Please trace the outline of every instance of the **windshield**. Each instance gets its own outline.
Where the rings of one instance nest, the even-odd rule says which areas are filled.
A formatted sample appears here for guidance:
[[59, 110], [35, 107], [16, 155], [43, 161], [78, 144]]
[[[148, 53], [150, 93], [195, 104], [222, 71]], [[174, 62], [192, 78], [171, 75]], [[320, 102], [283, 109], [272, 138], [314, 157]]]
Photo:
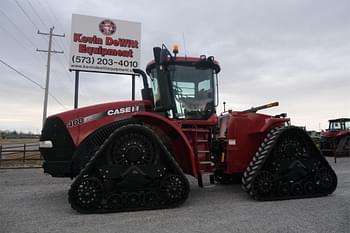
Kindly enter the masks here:
[[337, 121], [333, 122], [331, 122], [330, 121], [329, 130], [333, 131], [332, 130], [336, 131], [339, 130], [350, 129], [350, 121]]
[[178, 65], [169, 65], [168, 69], [170, 74], [170, 78], [172, 86], [173, 97], [175, 104], [175, 117], [185, 119], [205, 119], [209, 117], [214, 111], [215, 99], [214, 76], [215, 74], [212, 68], [199, 68], [194, 66]]

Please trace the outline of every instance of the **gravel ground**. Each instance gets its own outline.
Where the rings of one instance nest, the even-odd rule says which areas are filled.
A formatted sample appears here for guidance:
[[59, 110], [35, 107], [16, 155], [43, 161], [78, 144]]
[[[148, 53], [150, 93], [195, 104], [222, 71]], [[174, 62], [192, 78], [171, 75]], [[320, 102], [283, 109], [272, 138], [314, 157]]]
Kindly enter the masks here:
[[8, 170], [0, 170], [0, 233], [15, 232], [48, 232], [52, 233], [77, 232], [114, 232], [118, 233], [127, 232], [133, 233], [148, 232], [160, 233], [167, 232], [177, 232], [181, 233], [192, 232], [284, 232], [350, 232], [350, 158], [339, 158], [336, 164], [330, 159], [330, 164], [334, 167], [338, 176], [338, 187], [334, 194], [327, 197], [269, 202], [257, 202], [251, 199], [241, 190], [239, 185], [226, 186], [218, 185], [212, 188], [201, 189], [196, 186], [196, 180], [190, 177], [191, 189], [189, 199], [179, 208], [159, 210], [118, 213], [81, 215], [72, 210], [67, 201], [67, 191], [71, 182], [69, 179], [55, 178], [45, 175], [41, 169]]

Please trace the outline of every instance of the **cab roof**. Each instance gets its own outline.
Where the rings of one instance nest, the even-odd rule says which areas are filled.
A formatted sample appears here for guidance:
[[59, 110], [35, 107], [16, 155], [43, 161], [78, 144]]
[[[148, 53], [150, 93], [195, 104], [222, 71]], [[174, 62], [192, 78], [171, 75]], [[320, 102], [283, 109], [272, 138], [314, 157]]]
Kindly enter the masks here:
[[339, 118], [335, 119], [330, 119], [329, 122], [345, 122], [350, 121], [350, 118]]
[[[202, 62], [212, 62], [207, 59], [202, 59], [199, 57], [175, 57], [173, 58], [168, 60], [167, 63], [168, 64], [174, 64], [183, 65], [194, 66], [201, 63]], [[149, 75], [152, 68], [153, 69], [157, 63], [153, 60], [147, 64], [146, 69], [147, 74]], [[213, 65], [213, 69], [214, 69], [216, 73], [219, 73], [221, 68], [218, 62], [219, 61], [214, 60], [212, 61]]]

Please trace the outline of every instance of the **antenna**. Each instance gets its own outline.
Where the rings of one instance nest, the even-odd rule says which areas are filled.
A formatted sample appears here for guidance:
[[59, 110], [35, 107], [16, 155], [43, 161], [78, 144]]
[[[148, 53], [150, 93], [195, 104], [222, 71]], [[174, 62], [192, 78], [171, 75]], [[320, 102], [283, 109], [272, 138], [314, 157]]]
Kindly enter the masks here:
[[184, 49], [185, 54], [185, 58], [187, 58], [186, 44], [185, 40], [185, 36], [184, 31], [182, 35], [183, 39]]

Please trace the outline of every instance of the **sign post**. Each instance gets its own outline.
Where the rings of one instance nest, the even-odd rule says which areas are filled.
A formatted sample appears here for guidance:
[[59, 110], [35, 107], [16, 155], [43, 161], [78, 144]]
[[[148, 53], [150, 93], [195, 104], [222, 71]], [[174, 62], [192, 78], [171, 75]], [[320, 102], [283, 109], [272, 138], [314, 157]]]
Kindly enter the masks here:
[[75, 91], [74, 108], [78, 108], [78, 99], [79, 77], [79, 72], [92, 72], [132, 75], [132, 99], [135, 100], [135, 76], [133, 69], [139, 68], [140, 64], [141, 28], [141, 23], [104, 18], [73, 14], [72, 19], [71, 45], [69, 71], [75, 71]]
[[75, 72], [75, 85], [74, 100], [74, 109], [78, 108], [78, 101], [79, 85], [79, 72], [77, 69]]

